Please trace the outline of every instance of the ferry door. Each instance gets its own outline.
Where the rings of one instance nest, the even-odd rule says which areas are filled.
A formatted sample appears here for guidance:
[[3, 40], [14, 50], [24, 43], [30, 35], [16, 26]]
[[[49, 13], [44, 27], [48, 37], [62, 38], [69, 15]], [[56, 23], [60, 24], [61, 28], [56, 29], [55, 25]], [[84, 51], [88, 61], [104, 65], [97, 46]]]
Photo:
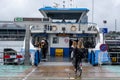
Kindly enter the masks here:
[[69, 57], [69, 37], [60, 36], [52, 35], [50, 37], [50, 56], [58, 56], [65, 57]]
[[46, 40], [46, 43], [48, 43], [47, 38], [47, 33], [46, 35], [41, 33], [42, 34], [33, 34], [32, 37], [32, 43], [35, 47], [35, 45], [38, 41], [40, 43], [42, 39]]
[[45, 39], [46, 41], [46, 37], [37, 36], [35, 37], [34, 38], [34, 42], [33, 40], [34, 43], [39, 42], [41, 42], [42, 39]]

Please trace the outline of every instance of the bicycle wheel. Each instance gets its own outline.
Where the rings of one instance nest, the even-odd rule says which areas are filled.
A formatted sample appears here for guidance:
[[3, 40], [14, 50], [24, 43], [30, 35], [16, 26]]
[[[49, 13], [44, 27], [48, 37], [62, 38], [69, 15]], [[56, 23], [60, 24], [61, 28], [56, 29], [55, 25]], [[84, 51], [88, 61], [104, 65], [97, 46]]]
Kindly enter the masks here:
[[78, 67], [77, 72], [76, 71], [77, 76], [81, 77], [82, 73], [82, 68], [80, 67]]
[[78, 76], [81, 77], [82, 73], [82, 67], [81, 69], [80, 67]]

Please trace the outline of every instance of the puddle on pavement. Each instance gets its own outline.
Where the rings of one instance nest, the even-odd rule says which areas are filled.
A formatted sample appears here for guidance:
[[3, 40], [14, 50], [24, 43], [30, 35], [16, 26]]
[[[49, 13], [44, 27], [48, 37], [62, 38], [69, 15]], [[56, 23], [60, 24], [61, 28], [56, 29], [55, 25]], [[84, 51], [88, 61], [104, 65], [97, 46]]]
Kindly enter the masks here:
[[120, 74], [120, 66], [115, 66], [109, 65], [111, 66], [103, 66], [103, 68], [104, 68], [111, 72], [119, 72]]
[[3, 76], [9, 77], [10, 76], [15, 76], [19, 74], [20, 74], [32, 66], [19, 65], [0, 65], [0, 77]]
[[120, 77], [120, 66], [116, 65], [118, 66], [114, 65], [116, 66], [112, 65], [107, 65], [109, 66], [104, 66], [102, 67], [108, 71], [110, 72], [108, 73], [113, 73], [114, 74], [118, 77]]

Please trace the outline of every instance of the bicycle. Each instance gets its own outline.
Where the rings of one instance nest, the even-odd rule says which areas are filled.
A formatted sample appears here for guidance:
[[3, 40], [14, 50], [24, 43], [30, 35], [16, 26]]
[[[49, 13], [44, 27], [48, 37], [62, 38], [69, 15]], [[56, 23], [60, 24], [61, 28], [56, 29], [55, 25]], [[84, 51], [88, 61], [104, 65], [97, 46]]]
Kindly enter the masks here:
[[82, 64], [81, 61], [78, 65], [77, 63], [77, 71], [76, 73], [80, 78], [82, 74]]
[[[82, 74], [82, 62], [80, 61], [78, 61], [77, 66], [77, 71], [75, 72], [76, 76], [77, 74], [80, 78]], [[72, 62], [75, 67], [75, 58], [73, 58]]]

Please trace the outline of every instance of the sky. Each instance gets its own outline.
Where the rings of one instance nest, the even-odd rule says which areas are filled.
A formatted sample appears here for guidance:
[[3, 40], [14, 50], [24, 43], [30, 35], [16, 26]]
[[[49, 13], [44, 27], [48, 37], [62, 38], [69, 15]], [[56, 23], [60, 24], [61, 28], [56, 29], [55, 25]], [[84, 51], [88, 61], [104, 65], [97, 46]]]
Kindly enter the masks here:
[[[92, 20], [93, 19], [94, 24], [95, 23], [97, 23], [98, 27], [103, 28], [103, 27], [108, 28], [109, 31], [115, 31], [115, 19], [116, 21], [116, 27], [117, 27], [116, 31], [120, 31], [120, 14], [119, 16], [120, 12], [120, 0], [76, 0], [71, 0], [73, 2], [70, 2], [70, 0], [4, 0], [0, 0], [0, 21], [13, 21], [15, 17], [43, 17], [39, 11], [37, 10], [40, 8], [47, 6], [52, 6], [52, 7], [56, 5], [53, 3], [57, 3], [59, 4], [58, 7], [63, 7], [63, 4], [67, 5], [64, 7], [68, 8], [71, 7], [70, 4], [72, 4], [72, 8], [73, 7], [82, 8], [87, 8], [91, 11], [88, 12], [88, 18], [89, 22], [92, 22]], [[105, 19], [107, 22], [105, 25], [103, 22]], [[92, 4], [93, 5], [95, 5], [94, 6], [94, 10], [93, 11]], [[93, 4], [92, 3], [92, 1], [95, 3]], [[93, 14], [93, 18], [92, 18], [92, 14]], [[62, 2], [65, 1], [65, 3]]]

